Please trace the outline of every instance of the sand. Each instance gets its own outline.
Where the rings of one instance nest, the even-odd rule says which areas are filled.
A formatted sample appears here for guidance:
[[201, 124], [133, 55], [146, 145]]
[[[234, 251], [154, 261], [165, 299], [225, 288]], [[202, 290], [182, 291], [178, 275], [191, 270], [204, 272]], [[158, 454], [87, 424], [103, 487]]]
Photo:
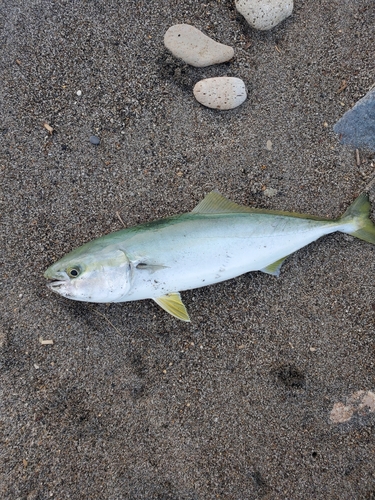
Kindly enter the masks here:
[[[42, 274], [50, 264], [78, 245], [123, 227], [120, 218], [128, 226], [191, 210], [212, 188], [241, 204], [338, 218], [358, 195], [366, 189], [375, 207], [374, 152], [342, 146], [332, 128], [336, 121], [369, 91], [374, 82], [375, 9], [372, 0], [346, 1], [296, 1], [293, 15], [270, 32], [254, 32], [235, 10], [233, 1], [70, 1], [4, 0], [1, 25], [1, 97], [0, 160], [2, 207], [0, 339], [2, 443], [0, 449], [0, 495], [4, 500], [127, 499], [372, 499], [375, 495], [375, 414], [369, 406], [357, 409], [345, 423], [329, 418], [334, 405], [346, 405], [357, 392], [375, 390], [374, 309], [375, 246], [341, 234], [329, 235], [288, 257], [279, 278], [253, 272], [230, 281], [181, 294], [192, 320], [189, 325], [171, 317], [151, 301], [106, 305], [87, 304], [66, 300], [48, 291]], [[235, 59], [229, 63], [201, 69], [188, 66], [172, 57], [163, 46], [164, 31], [176, 23], [191, 23], [219, 42], [235, 47]], [[245, 80], [249, 99], [234, 111], [222, 112], [204, 108], [192, 96], [195, 82], [213, 76], [234, 76]], [[98, 147], [89, 142], [92, 134], [101, 138]], [[55, 129], [51, 135], [44, 124]]]

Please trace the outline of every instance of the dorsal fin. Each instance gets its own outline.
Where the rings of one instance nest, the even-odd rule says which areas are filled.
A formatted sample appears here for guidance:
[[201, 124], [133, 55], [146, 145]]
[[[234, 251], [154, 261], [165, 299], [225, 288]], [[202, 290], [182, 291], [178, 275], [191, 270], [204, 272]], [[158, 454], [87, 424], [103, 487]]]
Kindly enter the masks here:
[[[261, 209], [239, 205], [229, 200], [216, 191], [212, 191], [193, 209], [191, 213], [212, 214], [229, 213], [233, 214], [238, 213], [243, 213], [262, 214], [282, 216], [307, 219], [319, 221], [332, 221], [332, 219], [305, 214], [301, 213], [276, 210]], [[356, 234], [355, 236], [360, 237]]]
[[252, 208], [244, 206], [239, 205], [236, 203], [229, 200], [216, 191], [211, 191], [192, 211], [192, 213], [199, 213], [203, 214], [214, 213], [247, 213], [255, 211]]

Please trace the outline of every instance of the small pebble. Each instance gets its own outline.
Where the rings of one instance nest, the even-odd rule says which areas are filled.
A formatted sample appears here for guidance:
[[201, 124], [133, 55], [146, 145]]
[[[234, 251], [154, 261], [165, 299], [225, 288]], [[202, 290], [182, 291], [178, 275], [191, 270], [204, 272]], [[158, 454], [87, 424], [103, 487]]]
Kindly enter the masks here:
[[186, 24], [178, 24], [169, 28], [165, 34], [164, 39], [165, 46], [174, 56], [195, 67], [204, 67], [225, 62], [233, 58], [234, 54], [233, 48], [215, 41], [193, 26]]
[[80, 90], [78, 90], [76, 94], [78, 95], [76, 96], [81, 96], [82, 95], [82, 91]]
[[270, 151], [272, 150], [272, 145], [273, 145], [271, 140], [267, 140], [266, 145], [266, 149]]
[[216, 77], [202, 80], [195, 85], [193, 91], [194, 95], [198, 102], [207, 107], [214, 109], [227, 110], [235, 108], [241, 104], [246, 100], [247, 94], [244, 82], [241, 79], [232, 77]]
[[292, 14], [293, 8], [293, 0], [236, 0], [235, 2], [237, 11], [242, 14], [251, 27], [260, 30], [270, 30]]
[[40, 336], [39, 341], [42, 345], [53, 345], [54, 343], [52, 339], [44, 339], [41, 337]]
[[43, 125], [44, 127], [49, 133], [51, 135], [53, 134], [54, 130], [49, 124], [45, 123]]
[[267, 188], [263, 191], [263, 195], [270, 198], [275, 196], [277, 193], [278, 192], [277, 189], [271, 188]]
[[100, 139], [96, 136], [90, 136], [90, 143], [94, 145], [99, 145], [100, 143]]

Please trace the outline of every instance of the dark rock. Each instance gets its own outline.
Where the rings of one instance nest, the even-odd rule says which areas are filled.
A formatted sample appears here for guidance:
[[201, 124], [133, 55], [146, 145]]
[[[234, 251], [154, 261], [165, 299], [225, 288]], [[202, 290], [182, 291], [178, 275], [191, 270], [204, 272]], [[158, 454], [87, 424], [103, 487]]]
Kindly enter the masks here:
[[94, 145], [99, 145], [100, 143], [100, 139], [96, 136], [90, 136], [90, 143]]
[[338, 122], [334, 125], [333, 130], [338, 134], [340, 134], [340, 141], [344, 144], [348, 144], [356, 148], [364, 147], [375, 151], [375, 89], [373, 89], [358, 101], [352, 109], [346, 112]]

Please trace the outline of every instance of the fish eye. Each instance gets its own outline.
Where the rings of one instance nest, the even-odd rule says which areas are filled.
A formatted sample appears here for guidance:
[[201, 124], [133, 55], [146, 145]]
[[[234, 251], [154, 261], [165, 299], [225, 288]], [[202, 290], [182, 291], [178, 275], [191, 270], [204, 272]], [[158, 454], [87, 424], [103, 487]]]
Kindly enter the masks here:
[[79, 266], [75, 266], [68, 269], [67, 268], [67, 273], [69, 277], [74, 278], [78, 277], [81, 271], [80, 267]]

